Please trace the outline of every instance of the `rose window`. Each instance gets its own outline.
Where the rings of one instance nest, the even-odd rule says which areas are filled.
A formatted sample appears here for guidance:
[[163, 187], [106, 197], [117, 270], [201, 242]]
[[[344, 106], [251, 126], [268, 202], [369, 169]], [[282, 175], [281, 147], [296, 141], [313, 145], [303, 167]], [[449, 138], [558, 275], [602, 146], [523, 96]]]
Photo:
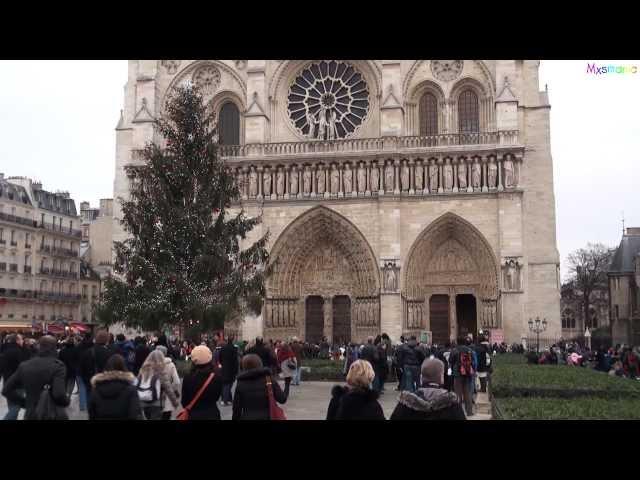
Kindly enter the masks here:
[[288, 115], [297, 131], [309, 139], [330, 140], [350, 137], [357, 131], [366, 118], [369, 110], [369, 91], [368, 86], [362, 74], [350, 64], [340, 61], [320, 61], [312, 64], [301, 71], [290, 86], [288, 97]]
[[219, 85], [221, 76], [219, 71], [214, 65], [203, 65], [194, 72], [193, 79], [193, 83], [201, 89], [203, 93], [210, 94], [214, 92]]

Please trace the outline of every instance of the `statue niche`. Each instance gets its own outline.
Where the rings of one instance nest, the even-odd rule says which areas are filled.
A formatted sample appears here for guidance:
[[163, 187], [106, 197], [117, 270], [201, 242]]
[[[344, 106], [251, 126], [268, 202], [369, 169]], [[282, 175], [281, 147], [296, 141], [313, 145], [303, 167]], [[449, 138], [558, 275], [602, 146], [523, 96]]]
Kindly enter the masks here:
[[502, 268], [503, 272], [503, 287], [505, 291], [521, 291], [521, 264], [519, 263], [517, 258], [507, 258], [503, 264]]

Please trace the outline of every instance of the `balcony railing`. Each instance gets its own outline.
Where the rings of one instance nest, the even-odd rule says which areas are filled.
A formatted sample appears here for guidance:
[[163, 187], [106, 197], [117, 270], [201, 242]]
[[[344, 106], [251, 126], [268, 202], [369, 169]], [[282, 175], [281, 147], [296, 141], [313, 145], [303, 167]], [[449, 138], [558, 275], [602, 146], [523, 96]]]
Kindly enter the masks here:
[[27, 274], [31, 274], [32, 272], [32, 267], [30, 266], [24, 266], [24, 273]]
[[2, 220], [27, 226], [32, 227], [37, 227], [37, 221], [27, 218], [9, 214], [0, 211], [0, 220]]
[[54, 256], [63, 257], [69, 257], [76, 258], [80, 255], [78, 250], [70, 249], [59, 247], [53, 247], [49, 245], [41, 245], [39, 248], [39, 252], [49, 254]]
[[57, 292], [45, 291], [39, 291], [12, 289], [0, 288], [0, 297], [22, 299], [33, 299], [47, 301], [72, 302], [76, 302], [80, 301], [80, 294], [66, 294]]
[[17, 273], [18, 269], [18, 265], [16, 264], [10, 264], [9, 267], [9, 271], [13, 273]]
[[280, 142], [272, 143], [220, 146], [220, 153], [222, 157], [277, 156], [329, 153], [387, 152], [434, 148], [486, 145], [500, 146], [517, 145], [519, 138], [517, 130], [505, 131], [470, 133], [456, 133], [427, 136], [414, 136], [367, 138], [359, 138], [325, 141]]
[[52, 269], [45, 267], [40, 269], [39, 274], [48, 276], [64, 278], [77, 279], [79, 278], [79, 274], [76, 272], [72, 272], [56, 269]]
[[69, 228], [58, 225], [45, 222], [37, 222], [37, 227], [64, 234], [80, 238], [82, 237], [82, 231]]

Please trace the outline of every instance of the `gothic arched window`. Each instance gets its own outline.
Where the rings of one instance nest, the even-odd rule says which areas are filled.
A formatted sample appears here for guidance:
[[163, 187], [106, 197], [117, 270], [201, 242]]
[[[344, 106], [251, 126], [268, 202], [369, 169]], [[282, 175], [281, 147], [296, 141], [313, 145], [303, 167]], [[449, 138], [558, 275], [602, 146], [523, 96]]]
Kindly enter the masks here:
[[437, 98], [431, 93], [428, 92], [423, 94], [420, 100], [419, 107], [420, 136], [438, 135]]
[[219, 145], [240, 145], [240, 114], [236, 105], [233, 102], [229, 101], [224, 103], [220, 110], [218, 127], [219, 129]]
[[564, 313], [562, 317], [562, 328], [567, 329], [575, 329], [576, 325], [574, 313], [571, 309], [565, 309]]
[[475, 92], [470, 89], [466, 89], [458, 96], [458, 113], [459, 133], [479, 133], [480, 129], [479, 120], [479, 107], [478, 98]]

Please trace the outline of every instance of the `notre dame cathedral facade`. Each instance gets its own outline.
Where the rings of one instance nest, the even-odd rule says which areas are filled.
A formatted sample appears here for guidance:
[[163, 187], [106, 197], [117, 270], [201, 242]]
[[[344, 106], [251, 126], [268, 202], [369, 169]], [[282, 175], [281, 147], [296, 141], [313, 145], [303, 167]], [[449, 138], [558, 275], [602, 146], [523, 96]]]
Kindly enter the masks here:
[[[528, 332], [529, 317], [547, 318], [549, 336], [560, 336], [559, 254], [556, 245], [555, 210], [547, 92], [539, 91], [539, 61], [427, 60], [268, 60], [130, 60], [123, 112], [117, 130], [115, 198], [128, 196], [128, 185], [124, 167], [139, 162], [139, 152], [148, 141], [155, 141], [152, 121], [161, 113], [169, 88], [187, 81], [199, 85], [217, 115], [220, 151], [237, 175], [242, 194], [240, 202], [249, 215], [264, 215], [250, 242], [270, 230], [270, 252], [277, 266], [267, 285], [267, 296], [261, 316], [246, 318], [240, 327], [242, 337], [288, 338], [294, 336], [316, 342], [323, 337], [336, 341], [360, 340], [386, 331], [396, 341], [400, 335], [429, 333], [438, 344], [464, 334], [490, 330], [494, 339], [515, 342]], [[124, 232], [115, 226], [114, 240], [122, 240]]]

